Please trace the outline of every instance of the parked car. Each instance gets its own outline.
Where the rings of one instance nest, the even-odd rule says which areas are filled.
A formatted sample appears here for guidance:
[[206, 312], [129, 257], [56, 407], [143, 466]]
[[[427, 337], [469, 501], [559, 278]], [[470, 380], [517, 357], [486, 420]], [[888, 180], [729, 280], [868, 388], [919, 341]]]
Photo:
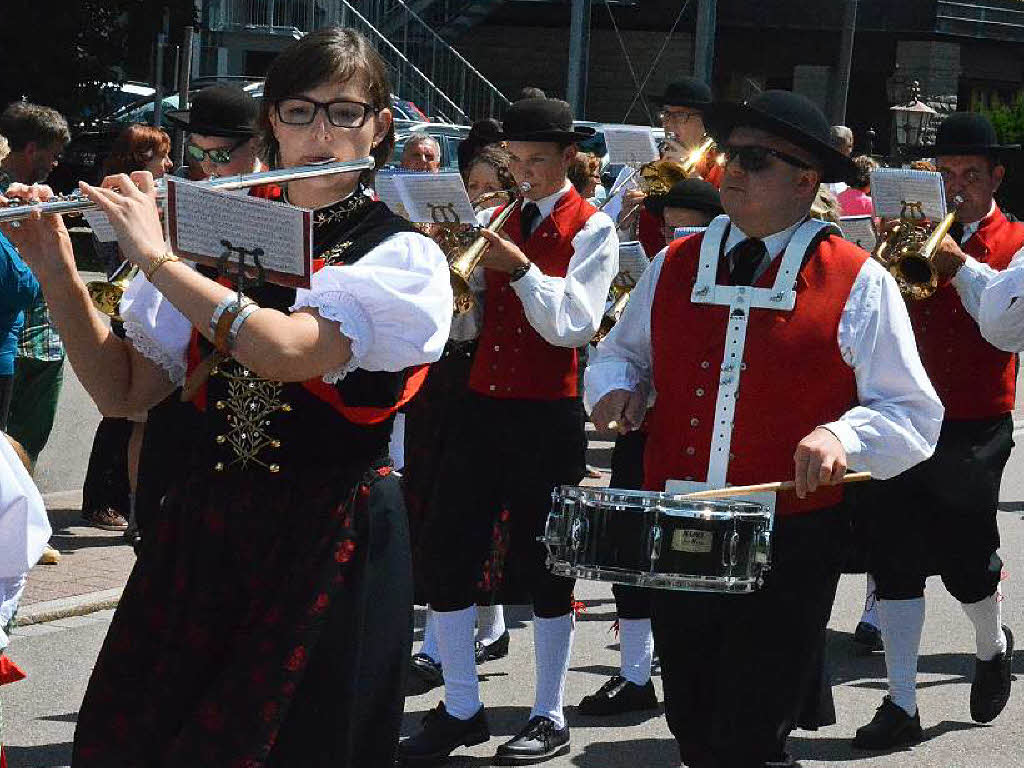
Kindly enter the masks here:
[[[115, 100], [116, 107], [76, 132], [62, 154], [58, 165], [48, 180], [57, 192], [66, 192], [76, 190], [79, 179], [94, 184], [101, 180], [103, 164], [116, 137], [126, 125], [133, 123], [153, 124], [155, 105], [154, 89], [148, 86], [133, 85], [124, 90], [124, 97]], [[192, 81], [190, 94], [216, 82], [235, 82], [258, 99], [263, 97], [263, 81], [251, 78], [220, 77], [216, 78], [199, 78]], [[392, 110], [396, 120], [411, 125], [422, 125], [426, 118], [415, 104], [392, 95]], [[178, 108], [178, 93], [165, 95], [162, 101], [162, 115]], [[170, 132], [174, 127], [164, 117], [161, 122], [163, 127]]]

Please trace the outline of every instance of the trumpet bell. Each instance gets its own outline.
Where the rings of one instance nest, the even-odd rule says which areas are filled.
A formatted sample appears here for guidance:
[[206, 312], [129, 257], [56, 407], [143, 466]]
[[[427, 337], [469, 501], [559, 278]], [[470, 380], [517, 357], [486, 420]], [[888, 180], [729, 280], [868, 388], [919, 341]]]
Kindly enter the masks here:
[[122, 286], [104, 281], [93, 281], [86, 284], [87, 291], [94, 306], [102, 313], [113, 318], [117, 318], [119, 310], [119, 305], [125, 290]]

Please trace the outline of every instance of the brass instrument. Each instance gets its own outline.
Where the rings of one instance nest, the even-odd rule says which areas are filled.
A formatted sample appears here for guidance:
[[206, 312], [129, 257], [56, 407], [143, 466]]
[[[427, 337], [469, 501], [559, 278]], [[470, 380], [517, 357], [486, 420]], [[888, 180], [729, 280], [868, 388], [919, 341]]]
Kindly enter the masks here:
[[89, 281], [86, 286], [89, 295], [94, 305], [99, 311], [113, 319], [119, 319], [119, 306], [122, 296], [137, 273], [139, 268], [129, 261], [124, 261], [108, 280]]
[[920, 300], [932, 296], [938, 287], [938, 273], [933, 260], [938, 247], [954, 222], [957, 211], [964, 201], [959, 195], [953, 201], [950, 212], [933, 228], [927, 223], [920, 203], [903, 202], [900, 217], [884, 226], [877, 246], [872, 256], [892, 274], [905, 298], [913, 300]]
[[625, 309], [635, 282], [623, 273], [621, 280], [612, 284], [610, 291], [611, 305], [604, 313], [600, 325], [591, 342], [596, 345], [602, 341], [615, 326]]
[[714, 139], [710, 137], [706, 137], [704, 141], [689, 154], [682, 164], [682, 167], [688, 176], [692, 175], [697, 168], [704, 160], [707, 154], [714, 151], [715, 143]]
[[[227, 191], [269, 184], [282, 184], [302, 179], [352, 172], [371, 170], [375, 167], [374, 158], [368, 157], [351, 161], [331, 161], [249, 174], [213, 178], [195, 184], [208, 188]], [[16, 200], [5, 207], [0, 205], [0, 223], [18, 222], [29, 217], [37, 210], [43, 215], [80, 213], [89, 210], [96, 210], [98, 206], [82, 194], [76, 193], [41, 203], [25, 203]], [[157, 203], [162, 206], [166, 198], [166, 184], [157, 184]]]
[[[477, 236], [469, 246], [457, 250], [449, 262], [449, 275], [452, 280], [452, 291], [455, 295], [455, 314], [463, 314], [473, 308], [473, 292], [469, 285], [470, 276], [479, 264], [490, 245], [482, 236]], [[496, 232], [503, 227], [522, 201], [521, 195], [501, 211], [495, 219], [484, 227], [489, 232]], [[521, 194], [529, 188], [529, 181], [523, 181], [518, 188]]]

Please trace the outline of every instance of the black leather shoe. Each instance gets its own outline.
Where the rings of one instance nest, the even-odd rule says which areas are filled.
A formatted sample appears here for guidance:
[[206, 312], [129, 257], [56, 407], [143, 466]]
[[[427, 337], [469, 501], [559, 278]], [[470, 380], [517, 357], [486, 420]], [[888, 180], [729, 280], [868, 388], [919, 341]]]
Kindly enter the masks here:
[[483, 705], [470, 720], [461, 720], [448, 714], [442, 701], [435, 709], [429, 711], [422, 719], [423, 728], [420, 732], [401, 742], [399, 746], [400, 761], [409, 764], [425, 764], [440, 761], [448, 757], [452, 751], [461, 746], [472, 746], [486, 742], [491, 737]]
[[443, 685], [444, 683], [441, 665], [425, 654], [417, 653], [410, 658], [410, 667], [406, 683], [406, 695], [420, 695]]
[[867, 622], [861, 621], [856, 627], [853, 637], [854, 641], [863, 646], [869, 651], [880, 651], [884, 650], [884, 645], [880, 629]]
[[656, 709], [658, 702], [652, 680], [648, 681], [643, 687], [626, 680], [621, 674], [612, 677], [593, 694], [584, 697], [579, 705], [578, 710], [581, 714], [592, 716], [601, 716]]
[[1012, 632], [1005, 624], [1002, 628], [1006, 642], [1006, 651], [987, 661], [976, 660], [975, 673], [971, 688], [970, 703], [970, 711], [972, 719], [980, 723], [990, 722], [1001, 713], [1008, 701], [1011, 687], [1011, 671], [1014, 644]]
[[763, 768], [801, 768], [801, 763], [793, 759], [788, 753], [784, 753], [779, 759], [775, 760], [767, 761], [763, 764]]
[[570, 748], [570, 736], [568, 724], [559, 730], [552, 720], [544, 716], [534, 716], [514, 738], [498, 747], [495, 758], [500, 765], [511, 765], [539, 763], [568, 752]]
[[485, 644], [479, 641], [475, 642], [475, 656], [476, 664], [481, 664], [488, 661], [502, 658], [508, 655], [510, 638], [508, 630], [506, 630], [499, 638], [491, 643]]
[[895, 704], [889, 696], [885, 696], [881, 705], [870, 723], [858, 729], [853, 742], [853, 748], [869, 750], [886, 750], [919, 743], [923, 739], [919, 710], [912, 718], [899, 705]]

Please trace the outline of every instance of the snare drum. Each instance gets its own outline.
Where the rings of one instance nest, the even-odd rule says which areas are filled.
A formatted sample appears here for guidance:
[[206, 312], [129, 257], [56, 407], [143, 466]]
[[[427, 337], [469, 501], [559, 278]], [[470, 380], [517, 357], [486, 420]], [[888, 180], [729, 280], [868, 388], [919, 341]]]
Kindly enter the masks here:
[[548, 567], [557, 575], [661, 589], [731, 593], [749, 593], [759, 588], [770, 565], [770, 548], [773, 517], [767, 506], [749, 501], [689, 500], [677, 494], [570, 486], [563, 486], [553, 492], [553, 504], [541, 539], [548, 549]]

